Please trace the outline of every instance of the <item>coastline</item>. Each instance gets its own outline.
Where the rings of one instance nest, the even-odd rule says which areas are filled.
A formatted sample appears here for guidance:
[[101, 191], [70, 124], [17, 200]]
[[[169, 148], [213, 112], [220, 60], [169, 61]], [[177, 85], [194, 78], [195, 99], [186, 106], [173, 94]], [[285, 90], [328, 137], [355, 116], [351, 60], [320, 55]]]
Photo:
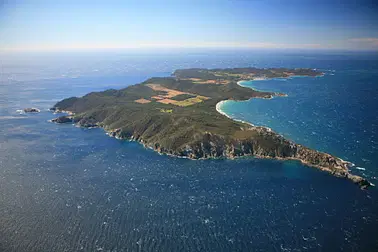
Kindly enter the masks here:
[[237, 119], [234, 118], [230, 116], [225, 112], [221, 110], [221, 106], [231, 100], [225, 100], [218, 102], [216, 105], [216, 111], [221, 114], [234, 121], [235, 121], [250, 125], [252, 127], [257, 127], [264, 128], [269, 131], [272, 131], [271, 128], [263, 126], [257, 126], [249, 122], [243, 120]]
[[[290, 157], [278, 157], [280, 156], [273, 157], [262, 155], [253, 155], [250, 157], [265, 159], [272, 159], [284, 161], [288, 161], [290, 160], [295, 161], [299, 161], [303, 165], [315, 168], [322, 171], [326, 172], [336, 177], [345, 178], [352, 181], [354, 183], [359, 185], [361, 189], [365, 189], [370, 186], [376, 186], [366, 179], [360, 176], [351, 173], [351, 167], [355, 166], [355, 164], [349, 161], [344, 160], [340, 158], [324, 152], [320, 152], [316, 150], [312, 150], [317, 153], [322, 153], [330, 158], [334, 158], [336, 160], [336, 164], [340, 167], [342, 167], [342, 170], [337, 172], [328, 167], [319, 165], [312, 164], [311, 162], [302, 158], [294, 156]], [[216, 110], [221, 114], [235, 121], [237, 121], [251, 125], [254, 128], [259, 128], [275, 134], [280, 136], [285, 139], [286, 139], [294, 145], [302, 149], [306, 149], [311, 150], [304, 146], [296, 143], [287, 138], [282, 135], [277, 133], [268, 127], [262, 126], [255, 126], [251, 123], [236, 119], [235, 119], [228, 115], [220, 108], [227, 100], [217, 103]], [[233, 159], [241, 157], [230, 157], [226, 156], [225, 158]]]
[[[220, 108], [227, 102], [231, 100], [222, 100], [216, 104], [216, 108], [217, 112], [223, 115], [232, 120], [247, 124], [251, 125], [253, 127], [257, 127], [264, 128], [269, 131], [272, 131], [272, 129], [266, 126], [257, 126], [250, 122], [244, 121], [245, 120], [236, 119], [230, 116]], [[256, 91], [263, 92], [267, 92], [265, 91], [259, 90], [251, 87], [242, 85], [243, 82], [258, 81], [270, 80], [267, 78], [260, 77], [258, 78], [257, 78], [249, 80], [243, 80], [237, 81], [237, 85], [241, 86], [242, 87], [249, 88]], [[256, 98], [261, 99], [272, 99], [274, 96], [273, 96], [269, 98], [258, 97], [250, 98], [252, 99]], [[275, 96], [284, 96], [276, 93], [275, 92]], [[284, 97], [287, 97], [286, 93]]]
[[[224, 112], [221, 107], [231, 100], [224, 100], [216, 103], [216, 108], [217, 112], [223, 115], [232, 120], [244, 123], [256, 128], [261, 128], [274, 133], [286, 139], [295, 144], [296, 143], [280, 134], [274, 131], [270, 128], [266, 126], [257, 126], [250, 122], [248, 122], [238, 119], [236, 119]], [[259, 156], [253, 156], [259, 158], [269, 159], [284, 160], [293, 160], [300, 161], [304, 165], [316, 168], [320, 170], [328, 172], [337, 177], [342, 177], [341, 175], [333, 172], [329, 168], [317, 165], [313, 165], [306, 161], [301, 159], [291, 157], [285, 158], [277, 157], [271, 158], [273, 157]], [[353, 181], [362, 177], [352, 174], [350, 168], [355, 166], [355, 164], [349, 161], [344, 160], [338, 157], [334, 157], [337, 158], [346, 169], [346, 178]], [[250, 88], [257, 91], [261, 91], [252, 87], [242, 85], [243, 82], [248, 82], [258, 80], [256, 81], [270, 80], [267, 78], [257, 78], [255, 79], [238, 81], [237, 84], [242, 87]], [[301, 76], [291, 76], [287, 78], [285, 77], [281, 77], [287, 79], [293, 77], [303, 77]], [[374, 184], [368, 181], [369, 186], [375, 186]], [[322, 73], [324, 74], [315, 77], [322, 77], [326, 74]], [[302, 146], [300, 143], [296, 145]], [[263, 91], [264, 92], [270, 92], [268, 91]], [[277, 93], [274, 94], [277, 96]], [[261, 97], [256, 97], [259, 98]]]
[[264, 90], [260, 90], [255, 88], [256, 87], [245, 86], [247, 85], [242, 85], [242, 83], [247, 82], [257, 81], [261, 81], [270, 80], [267, 78], [254, 78], [256, 79], [246, 80], [242, 80], [237, 82], [237, 86], [238, 85], [242, 87], [250, 88], [256, 91], [262, 92], [266, 92]]
[[[171, 146], [142, 135], [144, 131], [137, 131], [132, 127], [125, 131], [121, 128], [110, 128], [100, 120], [80, 114], [76, 115], [71, 111], [63, 109], [56, 105], [50, 110], [57, 113], [63, 112], [69, 115], [51, 119], [51, 122], [58, 123], [73, 123], [76, 127], [91, 128], [102, 128], [108, 136], [130, 141], [134, 141], [140, 143], [147, 149], [151, 149], [160, 154], [193, 160], [206, 159], [234, 159], [242, 157], [250, 157], [283, 160], [294, 160], [299, 161], [304, 165], [325, 171], [337, 177], [347, 178], [364, 189], [372, 184], [364, 178], [357, 175], [352, 174], [350, 168], [352, 163], [343, 160], [337, 157], [327, 153], [318, 151], [296, 143], [273, 131], [271, 128], [263, 126], [256, 126], [249, 122], [234, 118], [222, 110], [222, 106], [228, 101], [236, 99], [226, 98], [228, 100], [222, 100], [215, 104], [215, 110], [219, 113], [232, 121], [243, 123], [244, 125], [237, 124], [240, 132], [247, 131], [247, 133], [242, 133], [242, 136], [248, 136], [253, 138], [243, 138], [231, 135], [213, 134], [210, 132], [198, 132], [203, 138], [197, 138], [196, 142], [189, 143], [185, 146], [181, 145], [174, 147]], [[285, 96], [285, 94], [264, 91], [266, 93], [257, 97], [253, 92], [241, 100], [249, 100], [253, 98], [259, 98], [270, 99], [276, 96]], [[241, 82], [249, 80], [236, 81], [238, 86], [256, 91], [253, 87], [243, 86]], [[273, 148], [266, 144], [266, 139], [274, 143]], [[250, 80], [265, 80], [269, 78], [258, 78]], [[227, 123], [232, 123], [224, 118], [222, 120]], [[143, 124], [139, 129], [145, 130]], [[256, 135], [258, 141], [254, 140]], [[210, 109], [214, 109], [213, 105]]]
[[[221, 106], [222, 106], [227, 102], [232, 100], [222, 100], [216, 104], [216, 108], [217, 112], [223, 115], [232, 120], [240, 122], [251, 125], [251, 126], [256, 127], [253, 123], [245, 121], [238, 119], [233, 118], [223, 111], [222, 112]], [[244, 82], [248, 82], [258, 80], [256, 81], [268, 80], [268, 78], [254, 78], [256, 79], [247, 80], [243, 80], [237, 81], [237, 85], [241, 86], [242, 87], [249, 88], [253, 90], [261, 92], [266, 92], [264, 91], [249, 87], [250, 86], [245, 86], [240, 83]], [[272, 131], [272, 129], [268, 127], [264, 126], [257, 126], [260, 127], [265, 128], [270, 131]], [[273, 97], [270, 98], [256, 97], [255, 98], [262, 99], [272, 99]], [[250, 98], [249, 100], [254, 99], [254, 98]], [[276, 95], [277, 97], [277, 94]]]
[[[274, 157], [262, 155], [252, 155], [250, 154], [238, 156], [228, 155], [228, 154], [217, 157], [208, 157], [204, 156], [199, 158], [186, 155], [182, 155], [172, 152], [169, 150], [158, 148], [146, 142], [139, 138], [132, 136], [128, 138], [122, 137], [118, 135], [120, 129], [110, 130], [112, 129], [107, 129], [104, 125], [98, 124], [94, 126], [88, 127], [81, 125], [77, 122], [70, 116], [71, 120], [70, 124], [76, 127], [87, 128], [100, 128], [104, 130], [106, 135], [113, 138], [120, 140], [125, 140], [131, 142], [136, 142], [142, 145], [146, 149], [152, 150], [160, 155], [166, 155], [170, 157], [193, 160], [221, 159], [228, 159], [232, 160], [242, 158], [248, 158], [268, 159], [284, 161], [297, 161], [306, 166], [315, 168], [328, 173], [336, 177], [347, 179], [358, 185], [361, 189], [365, 189], [370, 186], [376, 186], [364, 178], [354, 174], [350, 173], [349, 167], [352, 167], [354, 164], [348, 161], [342, 160], [341, 158], [335, 157], [327, 153], [322, 153], [336, 160], [336, 164], [340, 167], [342, 167], [341, 171], [336, 172], [328, 167], [323, 166], [319, 165], [315, 165], [308, 161], [299, 157], [280, 157], [278, 156]], [[279, 135], [267, 127], [255, 126], [251, 126], [254, 128], [258, 128], [263, 129], [272, 133]], [[319, 153], [318, 151], [309, 149], [299, 144], [292, 143], [298, 147]], [[53, 119], [48, 121], [50, 122], [60, 124], [66, 122], [58, 122]], [[69, 112], [72, 116], [74, 113], [70, 111], [65, 111], [66, 113]], [[247, 123], [251, 125], [253, 124]]]

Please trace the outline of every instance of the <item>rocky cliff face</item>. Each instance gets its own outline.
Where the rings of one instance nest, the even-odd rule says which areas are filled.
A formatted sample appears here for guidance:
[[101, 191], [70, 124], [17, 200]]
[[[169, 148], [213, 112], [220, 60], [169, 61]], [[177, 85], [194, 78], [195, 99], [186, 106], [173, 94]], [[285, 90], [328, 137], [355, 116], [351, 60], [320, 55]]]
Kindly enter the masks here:
[[[301, 145], [292, 142], [273, 132], [268, 129], [261, 127], [253, 127], [248, 130], [253, 130], [257, 132], [262, 136], [269, 140], [279, 144], [270, 145], [263, 141], [256, 140], [256, 138], [244, 139], [227, 138], [220, 136], [208, 133], [203, 134], [201, 138], [182, 147], [177, 149], [167, 148], [158, 143], [151, 143], [138, 136], [130, 135], [129, 139], [138, 141], [160, 153], [170, 154], [170, 155], [186, 157], [193, 159], [222, 158], [222, 157], [233, 158], [244, 156], [253, 156], [261, 158], [269, 158], [297, 160], [305, 164], [322, 170], [330, 173], [335, 176], [349, 179], [363, 189], [367, 188], [370, 184], [367, 180], [359, 176], [353, 175], [349, 173], [349, 168], [350, 163], [329, 154], [310, 149]], [[121, 139], [125, 138], [121, 129], [109, 131], [109, 135]]]
[[[366, 179], [349, 173], [349, 169], [350, 163], [326, 153], [313, 150], [288, 140], [267, 128], [251, 126], [247, 128], [242, 129], [247, 137], [227, 136], [205, 132], [195, 135], [188, 139], [188, 142], [178, 146], [174, 146], [174, 143], [165, 141], [157, 141], [143, 135], [142, 131], [125, 131], [120, 128], [116, 129], [109, 129], [97, 121], [93, 118], [78, 117], [73, 115], [62, 116], [50, 121], [57, 123], [75, 123], [82, 127], [104, 127], [108, 135], [120, 139], [126, 139], [140, 142], [145, 146], [151, 148], [160, 153], [194, 159], [223, 158], [235, 158], [245, 156], [252, 156], [262, 158], [271, 158], [297, 160], [305, 164], [322, 170], [330, 173], [335, 176], [346, 178], [351, 180], [362, 188], [366, 188], [371, 185]], [[169, 135], [165, 137], [169, 138]]]

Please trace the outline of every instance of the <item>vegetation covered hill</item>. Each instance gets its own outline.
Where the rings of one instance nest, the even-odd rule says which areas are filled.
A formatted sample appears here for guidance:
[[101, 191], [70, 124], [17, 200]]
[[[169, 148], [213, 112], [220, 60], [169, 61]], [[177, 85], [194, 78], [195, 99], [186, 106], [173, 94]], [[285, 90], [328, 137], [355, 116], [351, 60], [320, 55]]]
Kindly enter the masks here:
[[251, 156], [286, 159], [295, 159], [314, 167], [327, 171], [337, 176], [349, 178], [363, 187], [370, 185], [365, 179], [350, 174], [348, 170], [348, 163], [338, 158], [325, 153], [318, 152], [292, 142], [266, 128], [235, 121], [219, 113], [216, 109], [216, 104], [224, 99], [245, 100], [253, 98], [270, 98], [279, 94], [268, 92], [261, 92], [238, 85], [237, 81], [257, 78], [288, 77], [296, 75], [313, 76], [318, 76], [323, 73], [309, 69], [298, 69], [276, 68], [267, 69], [247, 68], [235, 68], [233, 69], [188, 69], [176, 70], [172, 77], [154, 78], [149, 79], [142, 83], [119, 90], [108, 90], [101, 92], [92, 92], [80, 98], [72, 97], [59, 102], [52, 108], [55, 112], [68, 111], [73, 115], [59, 117], [52, 121], [64, 123], [72, 121], [84, 127], [102, 127], [112, 136], [123, 139], [130, 139], [138, 141], [158, 152], [195, 159], [204, 158]]

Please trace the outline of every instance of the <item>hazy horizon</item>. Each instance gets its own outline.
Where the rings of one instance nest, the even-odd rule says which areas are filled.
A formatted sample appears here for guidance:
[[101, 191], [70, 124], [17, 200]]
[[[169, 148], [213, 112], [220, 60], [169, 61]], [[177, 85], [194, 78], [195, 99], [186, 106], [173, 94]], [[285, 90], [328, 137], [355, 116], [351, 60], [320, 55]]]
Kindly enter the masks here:
[[378, 23], [377, 6], [369, 1], [354, 2], [349, 0], [342, 3], [335, 1], [287, 1], [283, 3], [279, 1], [170, 1], [108, 1], [104, 3], [85, 1], [78, 3], [74, 1], [42, 1], [20, 0], [0, 3], [0, 51], [45, 51], [78, 50], [129, 49], [167, 49], [198, 48], [219, 49], [223, 48], [276, 49], [367, 50], [378, 51]]

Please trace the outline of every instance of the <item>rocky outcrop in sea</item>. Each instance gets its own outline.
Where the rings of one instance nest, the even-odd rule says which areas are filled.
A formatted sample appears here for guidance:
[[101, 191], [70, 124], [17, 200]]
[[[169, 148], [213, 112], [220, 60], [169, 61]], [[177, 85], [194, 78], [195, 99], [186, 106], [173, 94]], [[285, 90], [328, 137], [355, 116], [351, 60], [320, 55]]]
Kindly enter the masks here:
[[41, 111], [37, 108], [25, 108], [23, 111], [26, 113], [38, 113]]

